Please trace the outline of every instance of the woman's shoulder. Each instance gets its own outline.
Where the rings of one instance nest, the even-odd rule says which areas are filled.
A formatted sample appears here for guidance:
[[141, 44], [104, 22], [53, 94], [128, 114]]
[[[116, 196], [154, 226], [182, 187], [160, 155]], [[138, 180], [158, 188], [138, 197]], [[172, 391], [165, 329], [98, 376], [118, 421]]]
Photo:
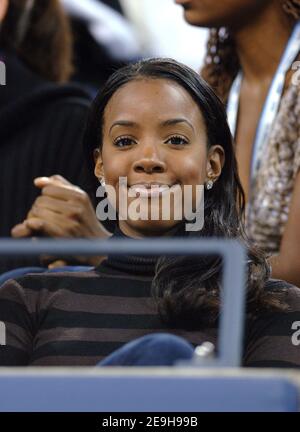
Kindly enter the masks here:
[[[0, 114], [0, 133], [2, 138], [15, 133], [15, 125], [18, 124], [18, 131], [23, 126], [27, 126], [33, 123], [35, 130], [41, 122], [41, 119], [50, 115], [54, 116], [54, 120], [59, 119], [65, 119], [65, 125], [75, 128], [80, 119], [85, 122], [92, 98], [90, 94], [81, 85], [74, 83], [56, 83], [47, 81], [38, 76], [27, 68], [16, 58], [9, 55], [6, 62], [7, 68], [7, 75], [10, 78], [5, 86], [1, 89]], [[69, 121], [71, 116], [76, 116], [73, 121]]]
[[10, 287], [10, 289], [17, 288], [25, 290], [40, 290], [46, 288], [53, 290], [59, 289], [63, 286], [67, 286], [69, 281], [72, 287], [82, 283], [86, 280], [99, 279], [99, 274], [93, 268], [92, 270], [82, 271], [47, 271], [47, 270], [39, 272], [32, 273], [28, 273], [15, 278], [9, 279], [3, 284], [0, 288], [1, 289], [5, 287]]
[[265, 367], [296, 368], [300, 368], [300, 289], [281, 280], [269, 280], [264, 288], [270, 292], [282, 294], [281, 298], [284, 305], [282, 310], [265, 311], [261, 312], [257, 318], [247, 323], [247, 328], [245, 346], [244, 365], [250, 367]]
[[300, 288], [285, 281], [277, 279], [269, 279], [265, 285], [265, 289], [270, 292], [277, 294], [282, 294], [282, 301], [286, 304], [287, 308], [284, 308], [287, 313], [295, 310], [300, 311]]
[[[76, 86], [72, 85], [55, 86], [50, 84], [41, 88], [19, 101], [8, 105], [5, 109], [0, 110], [0, 133], [2, 140], [0, 144], [5, 143], [9, 139], [13, 139], [22, 128], [30, 137], [36, 133], [43, 133], [45, 142], [54, 132], [58, 138], [61, 134], [61, 129], [73, 131], [83, 130], [89, 110], [91, 101], [83, 90]], [[53, 129], [53, 121], [57, 126]], [[16, 143], [20, 142], [17, 138]], [[18, 127], [16, 130], [16, 123]]]
[[258, 339], [262, 337], [277, 337], [290, 334], [295, 322], [299, 322], [300, 326], [300, 288], [281, 280], [270, 279], [265, 285], [265, 289], [270, 295], [274, 297], [275, 302], [272, 306], [259, 310], [255, 315], [248, 319], [247, 324], [247, 336], [251, 339]]

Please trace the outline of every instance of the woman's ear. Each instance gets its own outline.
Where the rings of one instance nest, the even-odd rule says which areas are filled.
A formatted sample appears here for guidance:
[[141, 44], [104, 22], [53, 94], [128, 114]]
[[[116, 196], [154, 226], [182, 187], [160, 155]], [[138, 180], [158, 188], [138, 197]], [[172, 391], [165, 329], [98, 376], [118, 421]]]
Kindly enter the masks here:
[[2, 22], [6, 14], [8, 6], [8, 0], [0, 0], [0, 22]]
[[97, 178], [100, 179], [104, 176], [103, 167], [103, 163], [101, 153], [99, 149], [96, 149], [95, 148], [93, 156], [94, 155], [95, 166], [94, 173]]
[[215, 145], [210, 148], [208, 152], [207, 163], [207, 179], [209, 180], [216, 181], [219, 177], [221, 175], [222, 171], [225, 161], [225, 155], [223, 147], [219, 145]]

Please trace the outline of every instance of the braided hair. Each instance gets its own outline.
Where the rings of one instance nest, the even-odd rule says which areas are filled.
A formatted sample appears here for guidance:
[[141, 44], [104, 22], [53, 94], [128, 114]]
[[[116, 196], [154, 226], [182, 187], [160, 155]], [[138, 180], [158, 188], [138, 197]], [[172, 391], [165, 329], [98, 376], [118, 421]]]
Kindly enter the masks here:
[[[215, 28], [210, 30], [210, 34], [207, 44], [207, 50], [203, 68], [201, 72], [202, 77], [206, 80], [224, 102], [227, 100], [231, 86], [239, 71], [240, 67], [240, 63], [237, 54], [234, 41], [227, 28]], [[300, 20], [300, 0], [282, 0], [282, 5], [284, 12], [296, 20]]]

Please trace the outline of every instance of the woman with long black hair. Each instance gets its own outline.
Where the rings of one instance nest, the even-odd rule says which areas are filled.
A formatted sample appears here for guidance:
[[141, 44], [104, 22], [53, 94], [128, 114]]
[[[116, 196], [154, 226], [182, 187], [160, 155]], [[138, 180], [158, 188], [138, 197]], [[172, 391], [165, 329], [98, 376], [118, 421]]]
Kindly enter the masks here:
[[[100, 180], [118, 214], [118, 224], [114, 237], [135, 239], [157, 237], [216, 236], [220, 238], [237, 238], [244, 244], [248, 254], [247, 273], [247, 329], [244, 340], [243, 365], [248, 366], [267, 366], [296, 367], [300, 365], [299, 351], [293, 323], [300, 320], [299, 290], [280, 281], [269, 281], [269, 268], [263, 256], [249, 247], [243, 231], [243, 194], [238, 177], [232, 141], [223, 105], [210, 88], [193, 70], [167, 58], [143, 61], [115, 72], [97, 96], [91, 109], [85, 137], [85, 142], [98, 182]], [[219, 259], [203, 257], [198, 259], [131, 256], [120, 257], [110, 256], [93, 271], [73, 274], [30, 275], [5, 283], [0, 290], [0, 315], [7, 332], [6, 345], [0, 349], [0, 365], [94, 365], [127, 343], [140, 337], [154, 333], [166, 332], [181, 336], [194, 346], [206, 340], [216, 344], [222, 269]], [[187, 198], [193, 212], [197, 210], [199, 202], [195, 190], [204, 185], [204, 227], [198, 232], [186, 232], [186, 217], [176, 218], [175, 213]], [[169, 201], [169, 218], [163, 218], [160, 212], [164, 197], [171, 188], [178, 200]], [[143, 216], [137, 218], [131, 211], [137, 198], [149, 206]], [[126, 218], [120, 201], [126, 202]], [[112, 198], [113, 190], [119, 198], [114, 202]], [[188, 187], [194, 192], [189, 197], [186, 192]], [[159, 217], [152, 217], [152, 209], [157, 216], [157, 208]]]

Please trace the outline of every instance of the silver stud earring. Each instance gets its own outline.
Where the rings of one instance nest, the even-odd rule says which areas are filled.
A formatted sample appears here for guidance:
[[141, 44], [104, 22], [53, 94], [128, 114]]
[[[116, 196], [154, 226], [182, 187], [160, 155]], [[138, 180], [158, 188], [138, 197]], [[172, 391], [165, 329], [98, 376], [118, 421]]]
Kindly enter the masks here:
[[206, 184], [206, 188], [207, 190], [211, 190], [212, 189], [214, 184], [213, 180], [208, 180]]
[[105, 187], [106, 185], [104, 177], [100, 177], [99, 180], [100, 183], [102, 187]]

